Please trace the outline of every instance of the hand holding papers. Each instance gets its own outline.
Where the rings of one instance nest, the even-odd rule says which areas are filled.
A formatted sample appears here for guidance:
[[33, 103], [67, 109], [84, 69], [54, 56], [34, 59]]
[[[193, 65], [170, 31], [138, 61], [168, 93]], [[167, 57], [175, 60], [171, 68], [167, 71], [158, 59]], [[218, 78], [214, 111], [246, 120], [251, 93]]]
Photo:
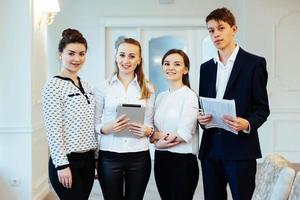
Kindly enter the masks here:
[[236, 117], [235, 101], [233, 100], [218, 99], [212, 98], [203, 97], [199, 97], [200, 104], [205, 114], [209, 114], [212, 115], [212, 120], [204, 127], [209, 128], [220, 128], [233, 132], [233, 133], [238, 134], [237, 132], [231, 129], [223, 122], [222, 118], [224, 115], [228, 115], [234, 117]]

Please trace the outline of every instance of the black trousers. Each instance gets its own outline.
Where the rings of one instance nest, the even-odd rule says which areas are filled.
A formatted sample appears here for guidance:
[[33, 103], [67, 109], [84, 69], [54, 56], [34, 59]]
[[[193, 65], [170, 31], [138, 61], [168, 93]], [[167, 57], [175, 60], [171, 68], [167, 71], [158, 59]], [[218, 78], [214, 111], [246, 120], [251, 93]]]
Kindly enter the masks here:
[[70, 189], [66, 188], [59, 182], [57, 174], [57, 170], [53, 164], [51, 157], [50, 156], [49, 163], [49, 175], [50, 181], [54, 189], [58, 196], [62, 200], [88, 200], [94, 181], [95, 173], [95, 167], [94, 150], [84, 153], [72, 153], [67, 156], [70, 164], [69, 166], [72, 174], [72, 186]]
[[142, 200], [144, 195], [147, 184], [149, 180], [151, 169], [151, 162], [150, 155], [149, 151], [138, 152], [128, 153], [118, 153], [106, 151], [99, 151], [98, 174], [98, 178], [102, 189], [103, 195], [105, 200]]
[[156, 150], [155, 153], [154, 171], [156, 183], [160, 196], [162, 200], [192, 200], [195, 191], [198, 183], [199, 175], [199, 169], [196, 155], [190, 154], [186, 154], [174, 153], [167, 151], [160, 151]]
[[210, 149], [207, 158], [201, 160], [201, 165], [202, 171], [204, 192], [205, 200], [227, 200], [227, 192], [226, 187], [228, 183], [232, 194], [233, 200], [251, 200], [255, 187], [256, 160], [228, 160], [224, 159], [222, 147], [222, 138], [219, 134], [214, 134], [213, 136], [211, 148]]

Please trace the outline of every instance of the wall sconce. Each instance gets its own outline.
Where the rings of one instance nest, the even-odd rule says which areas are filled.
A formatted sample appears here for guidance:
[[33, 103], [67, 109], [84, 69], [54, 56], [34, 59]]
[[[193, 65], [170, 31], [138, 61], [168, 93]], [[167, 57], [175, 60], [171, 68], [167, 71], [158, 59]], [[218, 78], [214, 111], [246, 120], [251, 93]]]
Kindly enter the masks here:
[[39, 21], [39, 26], [44, 25], [49, 25], [53, 23], [55, 16], [60, 10], [60, 8], [58, 0], [45, 0], [47, 1], [43, 1], [42, 15]]

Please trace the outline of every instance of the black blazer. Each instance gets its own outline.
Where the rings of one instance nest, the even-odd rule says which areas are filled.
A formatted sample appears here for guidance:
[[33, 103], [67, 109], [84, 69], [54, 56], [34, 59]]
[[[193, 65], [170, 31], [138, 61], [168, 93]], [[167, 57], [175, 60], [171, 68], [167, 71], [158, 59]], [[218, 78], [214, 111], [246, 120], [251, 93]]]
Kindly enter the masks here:
[[[251, 54], [240, 48], [234, 63], [233, 67], [224, 95], [224, 99], [234, 99], [236, 104], [236, 112], [237, 116], [247, 119], [250, 124], [251, 130], [249, 134], [240, 131], [238, 135], [232, 133], [223, 129], [221, 131], [223, 154], [224, 158], [228, 160], [245, 160], [261, 158], [261, 152], [257, 130], [266, 120], [270, 113], [269, 109], [267, 91], [266, 87], [268, 76], [266, 68], [266, 62], [264, 58]], [[213, 59], [201, 64], [200, 72], [199, 95], [201, 96], [215, 98], [216, 94], [217, 63], [215, 63]], [[218, 131], [214, 128], [206, 129], [202, 126], [203, 130], [199, 154], [200, 159], [206, 158], [211, 144], [212, 133]]]

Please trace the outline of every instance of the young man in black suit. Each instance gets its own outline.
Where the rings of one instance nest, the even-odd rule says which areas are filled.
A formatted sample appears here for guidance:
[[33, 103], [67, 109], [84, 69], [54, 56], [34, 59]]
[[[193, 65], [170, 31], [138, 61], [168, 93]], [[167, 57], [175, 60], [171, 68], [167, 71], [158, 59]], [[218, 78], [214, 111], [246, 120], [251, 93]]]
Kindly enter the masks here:
[[248, 53], [238, 46], [235, 41], [235, 36], [237, 29], [235, 18], [231, 12], [225, 8], [218, 8], [210, 13], [206, 18], [207, 27], [212, 40], [218, 50], [218, 54], [215, 58], [208, 61], [201, 65], [200, 74], [199, 96], [221, 99], [234, 99], [236, 106], [236, 117], [224, 116], [223, 120], [231, 130], [238, 131], [238, 135], [226, 130], [217, 128], [204, 128], [211, 120], [213, 116], [200, 113], [198, 115], [198, 120], [203, 130], [203, 134], [199, 154], [199, 158], [201, 161], [205, 200], [227, 200], [226, 185], [229, 183], [232, 195], [234, 200], [250, 200], [255, 187], [256, 159], [261, 157], [261, 152], [257, 130], [266, 120], [269, 114], [269, 109], [267, 91], [266, 86], [268, 77], [266, 67], [266, 62], [264, 58]]

